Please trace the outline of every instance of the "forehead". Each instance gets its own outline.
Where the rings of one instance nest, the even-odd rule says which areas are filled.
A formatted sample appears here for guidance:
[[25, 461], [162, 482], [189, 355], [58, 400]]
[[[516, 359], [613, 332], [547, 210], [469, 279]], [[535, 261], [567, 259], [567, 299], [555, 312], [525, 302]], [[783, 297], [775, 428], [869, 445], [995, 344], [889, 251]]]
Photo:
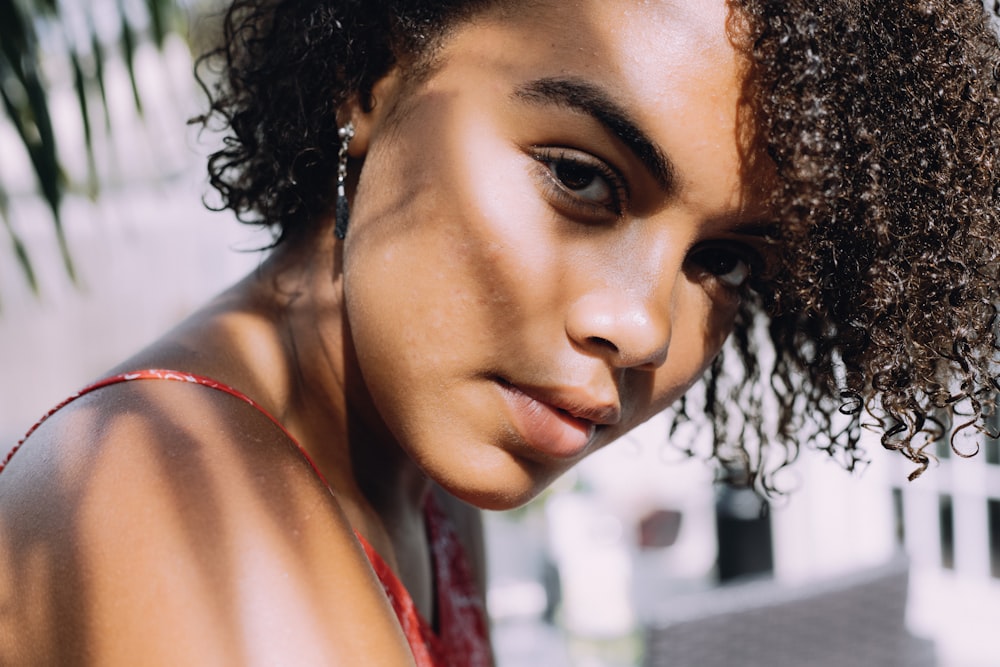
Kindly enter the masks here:
[[541, 0], [497, 7], [456, 28], [441, 54], [443, 62], [467, 70], [470, 75], [491, 78], [498, 88], [506, 82], [521, 83], [529, 79], [568, 77], [584, 79], [601, 88], [622, 107], [665, 153], [685, 162], [681, 176], [690, 183], [717, 181], [722, 173], [734, 176], [739, 172], [743, 87], [745, 63], [733, 43], [730, 31], [734, 24], [730, 0]]
[[731, 0], [535, 0], [496, 5], [491, 10], [477, 16], [470, 24], [484, 30], [475, 37], [481, 47], [501, 46], [489, 40], [485, 33], [490, 28], [497, 37], [505, 40], [511, 56], [545, 55], [559, 57], [556, 66], [574, 65], [591, 68], [597, 73], [622, 75], [632, 85], [649, 85], [662, 79], [664, 65], [671, 65], [670, 70], [695, 76], [695, 70], [730, 69], [736, 64], [736, 55], [729, 34], [732, 12]]

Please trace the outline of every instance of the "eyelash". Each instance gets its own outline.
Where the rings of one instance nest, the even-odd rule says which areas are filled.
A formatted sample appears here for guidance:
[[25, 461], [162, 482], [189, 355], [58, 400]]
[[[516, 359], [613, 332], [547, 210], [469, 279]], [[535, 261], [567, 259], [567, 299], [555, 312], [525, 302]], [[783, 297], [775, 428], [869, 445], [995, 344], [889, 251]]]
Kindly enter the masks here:
[[[599, 158], [584, 152], [562, 147], [540, 147], [535, 149], [533, 157], [543, 168], [544, 180], [548, 190], [561, 207], [575, 214], [598, 219], [620, 218], [627, 206], [629, 195], [624, 179], [618, 171]], [[559, 167], [572, 167], [583, 171], [593, 177], [602, 179], [608, 185], [610, 200], [606, 203], [599, 203], [588, 200], [576, 194], [557, 174]]]

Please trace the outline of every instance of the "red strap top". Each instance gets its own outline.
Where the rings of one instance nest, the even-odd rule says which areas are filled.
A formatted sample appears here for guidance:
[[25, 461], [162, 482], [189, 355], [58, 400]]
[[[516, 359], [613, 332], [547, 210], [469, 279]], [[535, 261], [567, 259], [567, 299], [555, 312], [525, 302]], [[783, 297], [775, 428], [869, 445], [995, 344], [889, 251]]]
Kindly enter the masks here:
[[[465, 554], [457, 535], [449, 520], [428, 495], [425, 513], [434, 573], [440, 634], [419, 614], [407, 590], [385, 562], [363, 536], [356, 534], [391, 603], [410, 646], [418, 667], [490, 667], [493, 663], [488, 639], [486, 615]], [[0, 463], [0, 474], [27, 439], [44, 421], [77, 398], [106, 386], [134, 380], [167, 380], [193, 383], [224, 392], [253, 406], [286, 434], [322, 482], [329, 488], [325, 479], [307, 453], [278, 420], [242, 392], [206, 377], [169, 370], [150, 369], [112, 376], [88, 386], [59, 403], [35, 424]]]

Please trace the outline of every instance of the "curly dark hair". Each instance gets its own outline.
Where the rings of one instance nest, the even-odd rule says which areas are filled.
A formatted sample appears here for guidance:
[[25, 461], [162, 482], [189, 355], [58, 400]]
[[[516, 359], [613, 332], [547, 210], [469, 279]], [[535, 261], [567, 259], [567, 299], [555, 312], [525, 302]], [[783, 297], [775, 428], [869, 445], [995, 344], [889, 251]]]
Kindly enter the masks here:
[[197, 70], [220, 68], [220, 77], [197, 75], [210, 98], [209, 112], [193, 120], [211, 127], [219, 120], [227, 133], [223, 148], [210, 156], [208, 163], [210, 183], [222, 197], [221, 209], [233, 209], [240, 221], [272, 228], [276, 243], [308, 234], [330, 210], [334, 190], [331, 185], [336, 169], [338, 140], [336, 110], [354, 94], [367, 105], [373, 85], [396, 63], [414, 64], [425, 61], [450, 28], [466, 16], [493, 4], [496, 0], [405, 0], [394, 2], [363, 0], [304, 2], [273, 0], [234, 0], [224, 17], [222, 45], [199, 58]]
[[[733, 336], [704, 378], [701, 392], [690, 392], [675, 410], [674, 434], [696, 414], [706, 414], [712, 437], [711, 455], [727, 474], [768, 493], [775, 490], [773, 473], [793, 461], [806, 441], [852, 468], [865, 458], [859, 444], [864, 426], [877, 427], [883, 445], [915, 462], [917, 476], [932, 461], [927, 446], [951, 433], [951, 445], [961, 456], [975, 453], [956, 444], [955, 435], [970, 428], [985, 434], [998, 389], [997, 290], [1000, 268], [1000, 184], [997, 161], [1000, 133], [1000, 47], [982, 0], [828, 0], [730, 0], [748, 65], [746, 100], [752, 119], [752, 143], [765, 149], [777, 172], [770, 204], [775, 216], [776, 268], [747, 291]], [[420, 66], [460, 20], [500, 0], [351, 0], [312, 2], [236, 0], [225, 15], [223, 44], [199, 62], [222, 65], [210, 88], [211, 109], [199, 121], [222, 120], [225, 146], [209, 158], [210, 182], [242, 221], [272, 227], [276, 243], [307, 234], [330, 214], [338, 145], [336, 109], [353, 94], [365, 103], [375, 82], [396, 63]]]

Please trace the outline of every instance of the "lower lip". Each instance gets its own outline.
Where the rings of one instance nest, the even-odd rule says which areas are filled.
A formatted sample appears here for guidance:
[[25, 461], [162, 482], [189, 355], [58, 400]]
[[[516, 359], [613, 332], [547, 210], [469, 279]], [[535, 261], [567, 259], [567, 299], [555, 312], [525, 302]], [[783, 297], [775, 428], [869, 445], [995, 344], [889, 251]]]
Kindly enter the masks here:
[[576, 418], [558, 409], [529, 397], [512, 385], [502, 383], [500, 384], [510, 409], [513, 425], [529, 447], [552, 458], [565, 459], [576, 457], [586, 449], [595, 431], [595, 425], [588, 421]]

